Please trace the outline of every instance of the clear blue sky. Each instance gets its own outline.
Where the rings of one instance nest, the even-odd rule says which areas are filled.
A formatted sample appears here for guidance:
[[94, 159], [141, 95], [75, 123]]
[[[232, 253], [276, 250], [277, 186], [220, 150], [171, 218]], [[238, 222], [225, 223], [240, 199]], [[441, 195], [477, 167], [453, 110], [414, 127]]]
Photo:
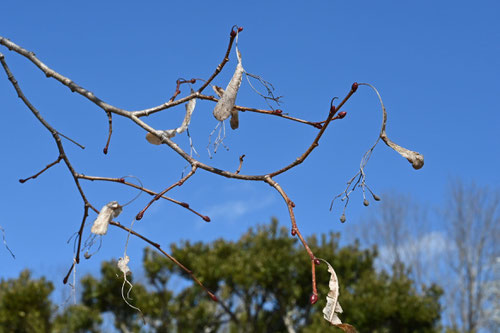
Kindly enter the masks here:
[[[232, 24], [245, 27], [239, 41], [245, 69], [273, 83], [278, 94], [284, 96], [283, 112], [317, 122], [326, 118], [331, 97], [345, 95], [354, 81], [372, 83], [379, 89], [389, 112], [387, 133], [395, 142], [425, 154], [425, 168], [415, 172], [405, 160], [382, 144], [377, 147], [367, 168], [368, 184], [378, 193], [394, 191], [407, 194], [436, 207], [444, 203], [448, 180], [458, 177], [484, 185], [499, 185], [500, 121], [498, 98], [500, 93], [500, 4], [496, 1], [360, 1], [324, 1], [306, 2], [291, 1], [213, 2], [206, 1], [148, 2], [148, 6], [134, 1], [34, 2], [30, 3], [10, 1], [2, 4], [1, 35], [32, 51], [49, 66], [88, 89], [107, 102], [131, 111], [161, 104], [172, 95], [177, 77], [208, 77], [223, 56]], [[57, 157], [57, 150], [49, 133], [43, 128], [20, 101], [2, 71], [0, 75], [1, 207], [0, 225], [6, 230], [7, 241], [17, 257], [14, 261], [2, 246], [0, 250], [0, 277], [13, 277], [26, 267], [60, 282], [72, 261], [72, 245], [65, 242], [79, 228], [83, 206], [67, 169], [61, 163], [33, 181], [21, 184], [16, 180], [30, 176]], [[66, 151], [79, 173], [115, 177], [132, 174], [140, 178], [146, 187], [159, 190], [178, 180], [186, 162], [167, 148], [149, 145], [144, 139], [145, 131], [116, 116], [109, 155], [101, 154], [107, 136], [107, 118], [102, 110], [52, 79], [47, 79], [29, 60], [0, 47], [25, 93], [56, 129], [88, 147], [82, 151], [65, 140]], [[218, 238], [235, 239], [251, 225], [268, 222], [273, 215], [288, 226], [287, 210], [278, 194], [265, 184], [230, 180], [200, 171], [187, 183], [169, 194], [212, 218], [210, 225], [180, 207], [160, 201], [134, 228], [164, 245], [184, 239], [209, 241]], [[381, 117], [376, 95], [363, 86], [345, 107], [348, 117], [332, 125], [306, 163], [277, 179], [296, 204], [297, 220], [304, 234], [348, 230], [338, 221], [340, 207], [333, 213], [328, 210], [332, 197], [343, 190], [345, 182], [357, 171], [361, 157], [378, 135]], [[235, 171], [239, 155], [246, 154], [242, 173], [257, 174], [274, 170], [293, 160], [309, 145], [317, 129], [277, 118], [247, 112], [240, 115], [240, 130], [229, 132], [226, 142], [231, 151], [220, 150], [212, 161], [206, 155], [207, 136], [216, 123], [212, 116], [213, 103], [199, 102], [193, 116], [191, 132], [202, 161]], [[100, 261], [122, 256], [126, 233], [111, 227], [99, 254], [78, 266], [78, 273], [97, 272]], [[126, 201], [135, 193], [116, 184], [83, 183], [93, 205], [100, 207], [111, 200]], [[154, 127], [167, 129], [178, 126], [183, 116], [183, 106], [147, 119]], [[360, 193], [354, 195], [346, 215], [351, 225], [377, 206], [363, 207]], [[243, 81], [237, 104], [256, 107], [267, 106]], [[117, 220], [127, 225], [149, 198], [144, 195], [121, 214]], [[132, 268], [140, 265], [144, 243], [133, 238], [129, 250]], [[214, 83], [225, 87], [235, 66], [234, 52], [231, 61]], [[187, 148], [187, 138], [181, 135], [174, 140]]]

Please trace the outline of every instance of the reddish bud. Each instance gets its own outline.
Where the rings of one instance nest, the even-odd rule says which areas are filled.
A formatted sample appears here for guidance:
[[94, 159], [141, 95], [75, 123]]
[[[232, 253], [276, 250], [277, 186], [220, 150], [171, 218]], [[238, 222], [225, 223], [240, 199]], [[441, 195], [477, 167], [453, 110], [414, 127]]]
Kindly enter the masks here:
[[348, 112], [343, 111], [341, 112], [339, 112], [338, 116], [337, 114], [337, 119], [341, 119], [345, 117], [347, 113]]
[[310, 304], [314, 305], [318, 300], [318, 296], [316, 294], [312, 294], [310, 298]]
[[141, 211], [141, 212], [137, 214], [136, 219], [137, 220], [141, 220], [143, 217], [144, 212]]
[[351, 89], [353, 92], [357, 92], [356, 91], [358, 88], [358, 83], [356, 82], [355, 81], [352, 85]]
[[203, 220], [207, 222], [210, 222], [212, 220], [207, 216], [203, 216]]
[[323, 125], [319, 123], [313, 123], [312, 125], [317, 128], [320, 129], [322, 129]]
[[210, 292], [209, 291], [209, 295], [212, 300], [216, 302], [219, 302], [218, 298], [213, 294]]
[[184, 202], [181, 202], [180, 205], [185, 208], [189, 208], [189, 204]]
[[124, 178], [120, 178], [117, 180], [121, 183], [125, 183], [125, 179]]
[[281, 109], [277, 109], [272, 112], [275, 114], [282, 114], [282, 110]]
[[103, 153], [106, 154], [107, 154], [108, 150], [108, 148], [106, 147], [104, 148], [103, 149]]
[[332, 105], [330, 109], [330, 113], [335, 113], [336, 112], [336, 108], [335, 105]]
[[190, 79], [192, 80], [190, 81], [192, 84], [196, 83], [196, 79], [192, 78], [194, 79]]
[[24, 179], [19, 179], [20, 184], [21, 183], [25, 183], [27, 181]]
[[317, 258], [315, 258], [314, 261], [315, 265], [320, 265], [321, 261]]
[[239, 32], [243, 31], [243, 27], [239, 27], [238, 29], [238, 33]]
[[292, 236], [296, 236], [297, 233], [295, 229], [293, 227], [291, 230], [291, 234]]
[[68, 280], [68, 277], [70, 276], [66, 276], [63, 280], [63, 284], [66, 284]]
[[295, 203], [292, 201], [290, 201], [290, 204], [293, 209], [295, 207]]
[[236, 36], [236, 32], [233, 30], [231, 30], [230, 36], [234, 38]]

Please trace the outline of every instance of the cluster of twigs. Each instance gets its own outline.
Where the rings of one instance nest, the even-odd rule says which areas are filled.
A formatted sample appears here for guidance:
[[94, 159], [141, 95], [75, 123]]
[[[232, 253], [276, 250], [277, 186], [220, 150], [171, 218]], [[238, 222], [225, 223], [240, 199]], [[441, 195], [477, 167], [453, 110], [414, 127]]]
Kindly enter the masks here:
[[[181, 186], [200, 169], [216, 175], [234, 179], [265, 182], [275, 189], [282, 197], [288, 209], [291, 223], [291, 235], [299, 238], [311, 262], [312, 286], [311, 304], [319, 299], [316, 284], [316, 267], [320, 262], [308, 245], [297, 224], [294, 212], [295, 205], [275, 178], [302, 163], [318, 145], [319, 141], [332, 121], [344, 118], [347, 112], [339, 111], [358, 89], [358, 83], [354, 83], [338, 105], [333, 105], [333, 100], [324, 120], [319, 122], [314, 122], [296, 118], [282, 113], [280, 109], [267, 110], [235, 105], [232, 112], [252, 112], [279, 117], [315, 127], [319, 130], [309, 147], [292, 162], [277, 170], [258, 175], [246, 174], [241, 173], [244, 154], [240, 158], [237, 171], [222, 170], [203, 163], [182, 149], [164, 132], [150, 126], [143, 118], [195, 99], [217, 102], [222, 99], [203, 93], [222, 70], [229, 60], [229, 55], [235, 41], [242, 28], [232, 28], [227, 49], [222, 60], [208, 79], [177, 79], [175, 92], [169, 100], [162, 104], [142, 110], [130, 111], [119, 108], [100, 99], [90, 91], [50, 68], [37, 58], [35, 54], [0, 36], [0, 44], [29, 60], [43, 72], [48, 78], [52, 78], [95, 104], [107, 114], [109, 125], [109, 135], [103, 151], [107, 153], [112, 132], [112, 116], [120, 116], [129, 119], [157, 139], [158, 143], [166, 145], [189, 163], [191, 170], [178, 181], [158, 193], [128, 181], [124, 178], [103, 177], [85, 175], [76, 171], [65, 151], [62, 138], [66, 138], [47, 122], [39, 111], [24, 94], [6, 62], [4, 55], [0, 53], [0, 61], [3, 68], [19, 97], [39, 121], [52, 135], [59, 153], [55, 160], [33, 176], [20, 180], [21, 183], [35, 178], [48, 169], [62, 161], [70, 173], [83, 202], [83, 216], [77, 233], [75, 257], [68, 273], [63, 280], [65, 284], [75, 265], [79, 263], [84, 230], [90, 209], [99, 214], [95, 206], [91, 204], [81, 185], [81, 181], [102, 181], [119, 183], [139, 190], [152, 196], [150, 202], [135, 216], [139, 221], [154, 202], [161, 199], [165, 199], [182, 207], [201, 217], [205, 222], [210, 222], [210, 218], [196, 211], [187, 203], [165, 196], [172, 188]], [[219, 302], [226, 312], [231, 315], [230, 309], [226, 306], [196, 278], [193, 272], [162, 249], [161, 245], [116, 221], [111, 221], [110, 224], [127, 232], [143, 240], [155, 248], [183, 270], [215, 301]], [[193, 85], [199, 82], [203, 82], [197, 90], [192, 90], [189, 95], [176, 99], [180, 94], [180, 85], [187, 83]], [[358, 175], [361, 175], [361, 186], [365, 187], [363, 168], [375, 145], [367, 153]], [[384, 116], [381, 137], [387, 144], [385, 132], [386, 113], [383, 107]], [[344, 194], [349, 194], [347, 189]]]

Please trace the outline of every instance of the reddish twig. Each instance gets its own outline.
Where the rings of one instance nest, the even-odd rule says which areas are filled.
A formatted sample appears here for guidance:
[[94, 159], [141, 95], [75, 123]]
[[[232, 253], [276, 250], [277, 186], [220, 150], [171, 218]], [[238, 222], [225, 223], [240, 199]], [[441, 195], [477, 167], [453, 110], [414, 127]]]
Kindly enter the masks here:
[[239, 174], [240, 171], [242, 167], [244, 156], [245, 158], [245, 154], [244, 154], [240, 156], [239, 159], [239, 164], [238, 168], [235, 173], [238, 174]]
[[335, 118], [335, 113], [345, 104], [354, 93], [357, 88], [357, 83], [354, 83], [352, 86], [350, 91], [338, 106], [333, 108], [331, 106], [329, 114], [322, 127], [314, 140], [307, 150], [293, 162], [279, 170], [276, 171], [269, 174], [270, 178], [285, 172], [290, 169], [302, 163], [309, 155], [319, 144], [319, 141], [323, 134], [326, 130], [331, 121], [335, 119], [340, 119], [344, 117], [346, 113], [342, 113], [342, 116], [338, 115]]
[[[154, 247], [183, 271], [198, 285], [207, 293], [212, 300], [219, 303], [225, 310], [229, 314], [234, 316], [227, 306], [217, 297], [194, 275], [192, 270], [189, 269], [181, 263], [174, 257], [169, 254], [161, 248], [160, 244], [157, 243], [140, 234], [133, 230], [126, 227], [115, 221], [111, 221], [110, 224], [120, 228], [139, 238], [143, 240]], [[69, 275], [71, 271], [67, 274]]]
[[[91, 176], [80, 174], [77, 175], [78, 178], [93, 181], [104, 181], [120, 183], [134, 188], [142, 191], [153, 196], [157, 196], [158, 193], [146, 188], [133, 183], [128, 182], [123, 178], [115, 178], [105, 177]], [[188, 210], [202, 218], [205, 222], [210, 222], [210, 218], [207, 216], [202, 214], [191, 208], [189, 204], [163, 195], [162, 194], [161, 198], [176, 204]]]
[[109, 124], [108, 131], [108, 136], [105, 147], [103, 149], [103, 153], [106, 154], [107, 154], [109, 146], [112, 133], [112, 113], [108, 111], [106, 113], [108, 117], [108, 126]]
[[[270, 115], [275, 116], [286, 119], [305, 124], [318, 128], [318, 122], [313, 122], [294, 117], [288, 115], [283, 113], [281, 109], [271, 110], [260, 109], [235, 105], [234, 108], [242, 112], [252, 112]], [[219, 102], [219, 99], [213, 96], [205, 95], [201, 94], [196, 97], [199, 99], [207, 100], [215, 102]]]
[[204, 84], [199, 88], [197, 92], [200, 93], [209, 85], [212, 81], [221, 71], [225, 65], [229, 60], [229, 54], [232, 48], [236, 34], [233, 29], [231, 29], [230, 38], [226, 52], [223, 59], [219, 65], [216, 68], [214, 72]]
[[19, 183], [23, 183], [31, 179], [35, 179], [36, 178], [44, 172], [53, 166], [61, 161], [62, 157], [60, 154], [57, 159], [53, 162], [49, 164], [43, 169], [39, 172], [34, 175], [24, 179], [19, 179]]
[[170, 99], [169, 102], [173, 102], [177, 96], [181, 93], [180, 89], [180, 85], [187, 83], [193, 84], [196, 83], [196, 79], [192, 78], [194, 79], [188, 80], [182, 79], [178, 79], [176, 82], [176, 89], [173, 95]]
[[141, 220], [146, 210], [156, 201], [160, 199], [163, 195], [174, 187], [178, 186], [182, 186], [182, 184], [194, 174], [197, 168], [196, 164], [193, 164], [192, 167], [191, 171], [177, 182], [168, 187], [164, 190], [156, 195], [155, 196], [146, 206], [146, 207], [141, 210], [136, 216], [136, 220]]
[[293, 209], [296, 205], [289, 198], [285, 192], [280, 185], [269, 176], [266, 176], [266, 182], [271, 186], [277, 190], [283, 198], [288, 208], [290, 218], [292, 226], [292, 235], [297, 236], [300, 240], [302, 244], [310, 258], [313, 263], [312, 268], [312, 283], [313, 295], [317, 295], [317, 290], [315, 276], [315, 268], [314, 261], [316, 257], [308, 245], [306, 240], [302, 235], [297, 225]]

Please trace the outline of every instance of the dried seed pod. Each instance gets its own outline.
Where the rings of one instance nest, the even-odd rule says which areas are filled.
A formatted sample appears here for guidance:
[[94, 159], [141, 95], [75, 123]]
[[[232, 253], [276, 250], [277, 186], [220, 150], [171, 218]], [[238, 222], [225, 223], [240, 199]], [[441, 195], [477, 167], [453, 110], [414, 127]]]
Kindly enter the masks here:
[[[232, 129], [234, 130], [238, 128], [239, 126], [239, 118], [238, 111], [237, 109], [233, 107], [230, 114], [231, 114], [230, 124]], [[216, 86], [213, 86], [213, 89], [219, 97], [219, 98], [223, 96], [224, 92], [224, 89], [220, 87]]]
[[91, 232], [97, 235], [106, 235], [110, 221], [121, 213], [123, 207], [119, 205], [117, 201], [112, 201], [105, 205], [100, 211], [91, 229]]
[[384, 128], [384, 131], [380, 134], [380, 138], [391, 148], [397, 152], [411, 163], [414, 169], [419, 169], [423, 167], [424, 163], [424, 156], [416, 151], [412, 151], [403, 147], [402, 147], [395, 143], [390, 140], [387, 136]]
[[[222, 121], [226, 120], [232, 113], [235, 103], [237, 94], [240, 87], [244, 70], [242, 66], [241, 58], [241, 54], [237, 48], [236, 50], [238, 61], [234, 74], [221, 97], [215, 107], [213, 113], [214, 116], [217, 120]], [[233, 124], [237, 126], [237, 117]], [[232, 127], [234, 130], [233, 125], [232, 123]], [[234, 112], [237, 113], [237, 111]]]

